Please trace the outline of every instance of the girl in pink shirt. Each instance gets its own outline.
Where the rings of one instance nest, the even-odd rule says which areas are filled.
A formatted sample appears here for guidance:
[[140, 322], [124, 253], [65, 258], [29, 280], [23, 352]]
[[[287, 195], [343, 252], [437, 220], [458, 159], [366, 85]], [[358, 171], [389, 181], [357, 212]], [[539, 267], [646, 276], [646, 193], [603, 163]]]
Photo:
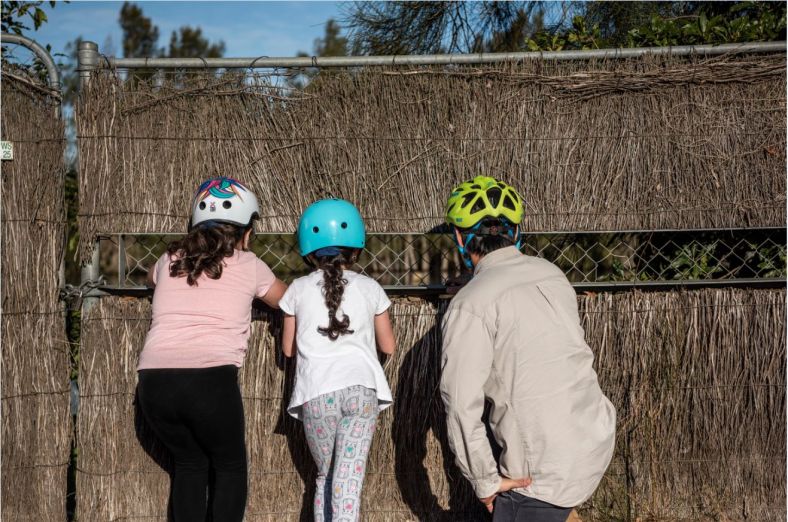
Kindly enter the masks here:
[[[207, 180], [200, 186], [194, 199], [188, 236], [172, 244], [150, 272], [149, 281], [155, 287], [152, 311], [152, 322], [139, 362], [137, 399], [147, 422], [172, 456], [175, 464], [170, 503], [174, 522], [204, 521], [210, 505], [212, 520], [234, 522], [243, 520], [247, 493], [247, 471], [243, 408], [237, 376], [247, 348], [253, 299], [257, 298], [276, 308], [287, 286], [276, 278], [268, 266], [248, 250], [253, 222], [259, 215], [259, 207], [255, 195], [237, 180], [222, 177]], [[214, 479], [209, 489], [209, 475], [212, 470]]]

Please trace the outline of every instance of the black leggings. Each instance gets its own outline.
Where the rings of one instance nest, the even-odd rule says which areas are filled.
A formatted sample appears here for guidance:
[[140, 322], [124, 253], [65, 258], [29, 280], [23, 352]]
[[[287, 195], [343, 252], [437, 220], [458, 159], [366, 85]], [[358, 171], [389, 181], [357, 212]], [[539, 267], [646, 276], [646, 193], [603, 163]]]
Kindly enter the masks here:
[[[244, 428], [244, 413], [237, 377], [238, 367], [230, 365], [203, 369], [151, 369], [139, 371], [138, 398], [141, 410], [156, 435], [172, 454], [175, 466], [170, 501], [174, 522], [204, 522], [210, 505], [212, 520], [219, 522], [239, 522], [243, 519], [247, 496], [247, 467]], [[211, 470], [213, 474], [210, 491], [206, 495]]]

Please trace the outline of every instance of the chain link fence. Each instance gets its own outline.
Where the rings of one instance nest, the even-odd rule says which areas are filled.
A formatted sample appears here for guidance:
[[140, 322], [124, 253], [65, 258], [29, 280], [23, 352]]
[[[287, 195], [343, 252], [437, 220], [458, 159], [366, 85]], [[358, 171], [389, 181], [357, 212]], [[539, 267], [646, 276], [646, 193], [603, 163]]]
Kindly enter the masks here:
[[[778, 281], [786, 277], [786, 255], [785, 228], [723, 231], [715, 230], [590, 233], [540, 233], [524, 235], [521, 250], [526, 254], [541, 257], [554, 263], [564, 271], [571, 282], [577, 285], [612, 283], [719, 281], [751, 280]], [[461, 275], [462, 263], [451, 235], [445, 233], [423, 234], [371, 234], [355, 268], [390, 289], [441, 288]], [[173, 234], [123, 234], [100, 237], [100, 259], [102, 279], [106, 288], [131, 289], [144, 287], [148, 270], [166, 250], [169, 243], [182, 236]], [[259, 234], [254, 239], [250, 249], [271, 267], [278, 276], [288, 282], [309, 271], [298, 252], [296, 237], [291, 234]]]

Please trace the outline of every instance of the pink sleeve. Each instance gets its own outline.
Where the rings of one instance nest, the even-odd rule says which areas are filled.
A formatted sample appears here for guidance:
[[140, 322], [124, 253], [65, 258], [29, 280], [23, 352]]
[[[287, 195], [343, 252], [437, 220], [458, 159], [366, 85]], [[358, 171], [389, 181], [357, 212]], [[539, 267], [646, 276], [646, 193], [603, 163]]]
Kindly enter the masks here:
[[167, 267], [168, 267], [170, 261], [168, 253], [165, 252], [154, 265], [152, 269], [152, 279], [154, 285], [158, 284], [158, 279], [160, 271], [164, 270], [168, 273]]
[[260, 298], [264, 297], [276, 280], [276, 276], [275, 275], [266, 263], [257, 258], [255, 263], [256, 269], [255, 292], [256, 297]]

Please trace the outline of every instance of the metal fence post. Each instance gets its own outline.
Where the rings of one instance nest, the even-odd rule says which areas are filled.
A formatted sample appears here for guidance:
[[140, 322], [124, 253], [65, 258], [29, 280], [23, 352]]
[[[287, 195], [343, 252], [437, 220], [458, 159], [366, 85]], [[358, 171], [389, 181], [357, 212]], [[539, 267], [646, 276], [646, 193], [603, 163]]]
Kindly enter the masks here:
[[89, 81], [92, 71], [96, 69], [98, 65], [99, 59], [98, 45], [94, 42], [88, 41], [83, 41], [79, 43], [78, 54], [78, 68], [80, 79], [80, 90], [84, 88]]
[[[84, 41], [79, 43], [78, 54], [79, 89], [81, 93], [87, 87], [92, 73], [98, 66], [99, 58], [98, 45], [94, 42]], [[87, 289], [88, 294], [83, 301], [83, 312], [86, 311], [95, 304], [96, 297], [90, 295], [94, 291], [90, 287], [98, 282], [99, 276], [99, 242], [97, 238], [94, 244], [90, 262], [83, 265], [81, 271], [81, 284], [83, 291]]]
[[126, 249], [125, 234], [118, 235], [118, 286], [122, 288], [126, 286], [127, 269], [126, 254]]
[[100, 276], [99, 263], [99, 247], [100, 243], [98, 239], [94, 242], [94, 244], [90, 261], [82, 266], [81, 271], [81, 285], [85, 294], [83, 301], [83, 311], [88, 309], [95, 304], [96, 295], [96, 291], [93, 285], [97, 284]]

